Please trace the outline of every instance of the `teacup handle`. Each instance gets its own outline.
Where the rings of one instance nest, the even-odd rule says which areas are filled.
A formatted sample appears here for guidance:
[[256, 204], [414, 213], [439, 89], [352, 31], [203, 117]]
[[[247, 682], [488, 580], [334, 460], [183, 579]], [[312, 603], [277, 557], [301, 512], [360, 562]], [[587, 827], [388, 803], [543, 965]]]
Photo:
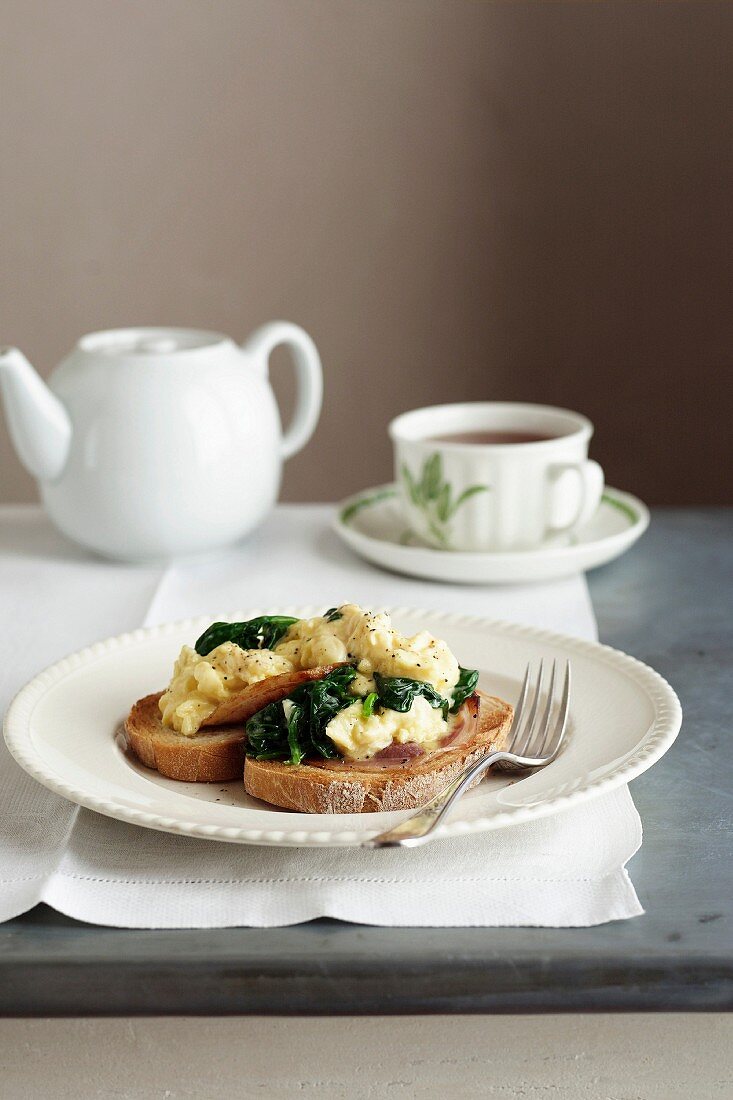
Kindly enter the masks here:
[[[583, 525], [594, 515], [600, 503], [604, 486], [604, 474], [600, 465], [591, 459], [576, 463], [553, 464], [548, 471], [551, 488], [551, 498], [549, 530], [556, 532], [569, 530]], [[551, 518], [560, 510], [555, 487], [568, 471], [572, 471], [577, 475], [579, 484], [578, 505], [573, 520], [557, 523]]]
[[296, 376], [297, 392], [294, 413], [281, 441], [280, 449], [283, 459], [291, 458], [308, 442], [317, 424], [322, 404], [323, 385], [321, 360], [315, 344], [306, 331], [291, 322], [276, 321], [263, 325], [252, 334], [243, 346], [245, 353], [260, 361], [264, 374], [268, 372], [269, 358], [276, 346], [284, 345], [289, 348]]

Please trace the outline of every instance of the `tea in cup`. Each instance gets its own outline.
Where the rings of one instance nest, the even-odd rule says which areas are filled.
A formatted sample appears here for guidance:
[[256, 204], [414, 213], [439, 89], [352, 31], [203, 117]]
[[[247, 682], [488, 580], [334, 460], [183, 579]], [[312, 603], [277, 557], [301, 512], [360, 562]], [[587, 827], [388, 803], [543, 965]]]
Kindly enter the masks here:
[[534, 549], [576, 529], [589, 520], [600, 505], [604, 484], [603, 469], [587, 456], [594, 425], [579, 413], [549, 406], [498, 402], [478, 402], [428, 407], [401, 414], [388, 427], [394, 448], [396, 479], [409, 525], [419, 538], [438, 549], [466, 551], [508, 551]]

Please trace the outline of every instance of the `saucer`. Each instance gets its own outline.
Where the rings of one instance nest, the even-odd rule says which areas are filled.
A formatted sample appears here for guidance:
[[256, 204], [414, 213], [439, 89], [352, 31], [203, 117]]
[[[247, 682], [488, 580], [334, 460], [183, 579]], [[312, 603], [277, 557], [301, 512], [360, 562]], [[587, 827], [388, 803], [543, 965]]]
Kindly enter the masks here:
[[447, 551], [435, 549], [421, 542], [410, 530], [400, 510], [398, 490], [395, 485], [385, 485], [365, 490], [349, 498], [340, 505], [333, 522], [335, 533], [361, 557], [388, 570], [435, 581], [470, 584], [493, 583], [519, 583], [550, 580], [593, 569], [618, 557], [637, 541], [649, 525], [649, 511], [642, 502], [630, 494], [606, 486], [598, 511], [588, 523], [568, 537], [531, 550], [494, 552], [486, 551]]

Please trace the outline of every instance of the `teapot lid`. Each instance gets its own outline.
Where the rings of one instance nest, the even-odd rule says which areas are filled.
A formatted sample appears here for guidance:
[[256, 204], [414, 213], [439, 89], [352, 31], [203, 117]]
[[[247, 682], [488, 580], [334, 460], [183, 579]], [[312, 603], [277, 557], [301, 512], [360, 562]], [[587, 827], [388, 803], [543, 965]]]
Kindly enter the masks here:
[[212, 331], [170, 327], [141, 327], [109, 330], [92, 333], [81, 338], [78, 343], [80, 349], [87, 352], [109, 355], [165, 355], [214, 347], [228, 341], [225, 335]]

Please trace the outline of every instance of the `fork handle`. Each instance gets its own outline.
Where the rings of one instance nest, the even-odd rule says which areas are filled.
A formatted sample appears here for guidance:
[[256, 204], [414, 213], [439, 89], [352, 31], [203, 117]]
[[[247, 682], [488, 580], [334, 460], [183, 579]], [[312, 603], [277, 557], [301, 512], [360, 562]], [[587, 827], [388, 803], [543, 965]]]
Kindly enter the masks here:
[[501, 760], [515, 759], [505, 752], [493, 752], [485, 756], [462, 772], [442, 791], [427, 803], [417, 812], [393, 828], [363, 842], [363, 847], [371, 848], [404, 846], [413, 847], [422, 844], [428, 839], [451, 808], [473, 782]]

